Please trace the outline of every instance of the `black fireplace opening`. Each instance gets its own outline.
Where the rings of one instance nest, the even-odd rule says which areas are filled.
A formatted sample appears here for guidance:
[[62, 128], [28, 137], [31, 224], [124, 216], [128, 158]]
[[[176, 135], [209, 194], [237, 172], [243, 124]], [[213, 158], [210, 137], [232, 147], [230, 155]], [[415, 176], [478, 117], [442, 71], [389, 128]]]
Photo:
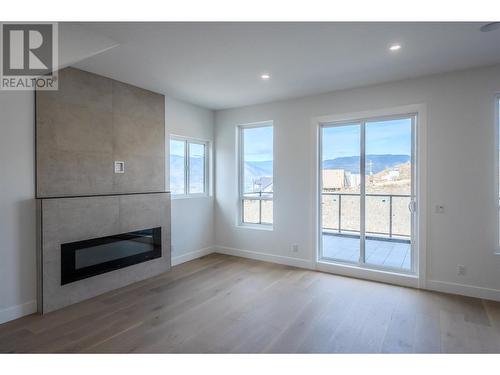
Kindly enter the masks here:
[[61, 244], [61, 285], [63, 285], [97, 275], [143, 262], [153, 259], [161, 257], [161, 227], [156, 227], [137, 231], [74, 242]]

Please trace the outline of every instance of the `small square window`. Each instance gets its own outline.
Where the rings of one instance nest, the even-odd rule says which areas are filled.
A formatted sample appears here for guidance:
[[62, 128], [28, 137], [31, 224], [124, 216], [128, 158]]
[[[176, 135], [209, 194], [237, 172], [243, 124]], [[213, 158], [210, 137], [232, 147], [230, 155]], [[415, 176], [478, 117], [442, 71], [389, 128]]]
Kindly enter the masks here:
[[172, 195], [183, 196], [192, 196], [207, 195], [208, 191], [208, 142], [178, 137], [177, 136], [170, 139], [170, 188]]

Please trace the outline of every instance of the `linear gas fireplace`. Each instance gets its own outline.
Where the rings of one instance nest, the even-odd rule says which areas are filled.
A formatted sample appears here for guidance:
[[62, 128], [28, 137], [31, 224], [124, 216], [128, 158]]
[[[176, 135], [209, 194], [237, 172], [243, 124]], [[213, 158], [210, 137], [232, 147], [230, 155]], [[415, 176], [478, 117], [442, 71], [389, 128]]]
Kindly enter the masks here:
[[161, 227], [147, 229], [75, 242], [61, 244], [61, 286], [79, 280], [153, 259], [160, 258], [162, 254], [161, 237]]

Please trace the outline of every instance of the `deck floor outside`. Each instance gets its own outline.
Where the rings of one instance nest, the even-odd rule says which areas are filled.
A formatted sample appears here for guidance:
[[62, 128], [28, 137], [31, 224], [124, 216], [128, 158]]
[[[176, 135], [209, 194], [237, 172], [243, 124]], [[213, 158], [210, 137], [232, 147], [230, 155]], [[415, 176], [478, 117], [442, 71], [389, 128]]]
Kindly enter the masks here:
[[[365, 247], [366, 263], [373, 266], [397, 269], [407, 272], [411, 270], [411, 243], [393, 241], [382, 239], [367, 239]], [[360, 241], [359, 237], [330, 234], [331, 233], [323, 233], [323, 238], [322, 259], [355, 263], [359, 262], [360, 246]]]

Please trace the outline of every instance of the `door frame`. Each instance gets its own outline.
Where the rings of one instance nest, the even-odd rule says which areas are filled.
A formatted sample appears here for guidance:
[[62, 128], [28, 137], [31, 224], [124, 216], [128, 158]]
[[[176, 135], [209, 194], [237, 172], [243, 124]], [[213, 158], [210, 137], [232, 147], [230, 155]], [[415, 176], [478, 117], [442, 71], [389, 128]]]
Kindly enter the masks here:
[[[427, 114], [425, 104], [415, 104], [388, 108], [383, 108], [375, 110], [316, 117], [311, 119], [314, 156], [312, 159], [314, 163], [312, 181], [314, 181], [313, 208], [313, 230], [314, 268], [321, 271], [407, 286], [425, 288], [425, 284], [427, 269], [427, 213], [428, 209], [427, 196], [427, 170], [426, 123]], [[367, 267], [353, 264], [324, 262], [319, 259], [321, 248], [321, 210], [320, 206], [321, 200], [321, 175], [320, 171], [321, 156], [320, 132], [323, 124], [348, 123], [359, 123], [371, 119], [381, 120], [415, 115], [416, 120], [413, 127], [414, 147], [414, 175], [415, 180], [414, 185], [416, 201], [417, 220], [411, 225], [414, 232], [414, 242], [412, 251], [413, 263], [417, 269], [415, 274], [400, 273], [389, 270]], [[364, 145], [364, 138], [361, 144]]]

